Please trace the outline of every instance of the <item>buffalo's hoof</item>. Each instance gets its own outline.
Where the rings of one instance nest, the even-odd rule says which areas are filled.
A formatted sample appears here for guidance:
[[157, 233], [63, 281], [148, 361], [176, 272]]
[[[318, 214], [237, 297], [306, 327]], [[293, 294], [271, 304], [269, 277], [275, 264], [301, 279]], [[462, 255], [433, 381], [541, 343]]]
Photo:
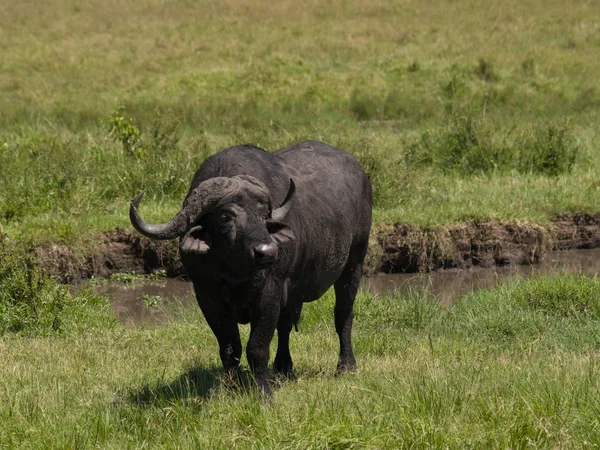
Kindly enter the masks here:
[[225, 370], [221, 373], [220, 378], [220, 382], [222, 386], [228, 389], [237, 390], [243, 383], [241, 371], [237, 368]]
[[272, 389], [271, 385], [268, 380], [256, 380], [256, 384], [259, 394], [262, 399], [266, 399], [268, 400], [272, 399], [273, 392]]
[[338, 363], [336, 371], [336, 375], [341, 375], [345, 373], [354, 373], [358, 372], [358, 368], [356, 362], [353, 361], [351, 362]]
[[292, 375], [293, 371], [293, 364], [291, 360], [286, 361], [275, 359], [273, 366], [274, 371], [280, 374], [282, 374], [288, 376]]

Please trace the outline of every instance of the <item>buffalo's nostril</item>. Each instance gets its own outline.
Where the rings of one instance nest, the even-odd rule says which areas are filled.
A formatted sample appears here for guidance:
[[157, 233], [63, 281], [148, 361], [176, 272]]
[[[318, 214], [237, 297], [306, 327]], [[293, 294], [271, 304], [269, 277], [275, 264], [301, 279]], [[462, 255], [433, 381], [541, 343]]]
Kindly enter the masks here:
[[273, 244], [263, 244], [258, 246], [253, 249], [254, 253], [255, 260], [260, 263], [269, 263], [274, 262], [276, 258], [278, 253], [278, 249], [277, 245]]

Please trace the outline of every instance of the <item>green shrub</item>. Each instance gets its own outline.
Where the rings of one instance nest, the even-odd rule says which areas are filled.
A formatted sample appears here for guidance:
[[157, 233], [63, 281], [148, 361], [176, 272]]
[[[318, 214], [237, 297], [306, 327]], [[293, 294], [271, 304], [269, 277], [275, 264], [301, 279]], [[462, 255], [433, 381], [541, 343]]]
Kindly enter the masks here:
[[384, 103], [378, 95], [374, 93], [356, 89], [352, 93], [350, 97], [350, 110], [355, 116], [357, 120], [362, 121], [382, 119], [383, 113], [383, 109]]
[[570, 132], [568, 124], [561, 125], [551, 124], [539, 125], [531, 130], [523, 136], [522, 143], [514, 144], [520, 146], [518, 164], [518, 170], [522, 173], [539, 173], [551, 176], [555, 176], [560, 174], [569, 172], [576, 161], [579, 151], [579, 147]]
[[498, 168], [503, 168], [509, 158], [507, 151], [494, 145], [491, 133], [481, 122], [469, 117], [460, 117], [454, 119], [452, 123], [444, 130], [440, 132], [425, 131], [417, 140], [409, 144], [405, 157], [406, 163], [410, 166], [432, 166], [446, 172], [456, 172], [466, 175], [481, 173], [489, 173]]
[[483, 58], [479, 59], [477, 68], [475, 70], [476, 75], [483, 80], [487, 82], [493, 82], [498, 80], [498, 76], [495, 70], [494, 65], [492, 61]]
[[579, 155], [579, 147], [572, 136], [568, 125], [544, 124], [518, 129], [492, 131], [492, 125], [482, 120], [468, 117], [455, 117], [447, 127], [441, 130], [426, 130], [416, 139], [408, 143], [404, 158], [407, 165], [411, 167], [431, 166], [444, 172], [456, 172], [462, 175], [487, 174], [494, 172], [508, 173], [514, 170], [524, 174], [531, 173], [554, 176], [570, 172]]
[[120, 106], [105, 120], [109, 128], [109, 136], [122, 144], [123, 148], [127, 154], [133, 155], [136, 159], [142, 159], [144, 152], [142, 147], [140, 144], [140, 129], [134, 122], [132, 118], [125, 115], [125, 106]]
[[100, 323], [106, 326], [115, 321], [105, 313], [108, 303], [104, 298], [94, 295], [89, 291], [84, 291], [77, 296], [71, 296], [66, 285], [61, 285], [40, 272], [30, 255], [22, 249], [9, 245], [6, 236], [0, 234], [0, 336], [7, 333], [16, 333], [26, 335], [46, 335], [52, 333], [61, 333], [74, 328], [88, 328]]
[[61, 314], [69, 296], [66, 286], [61, 286], [40, 274], [32, 260], [8, 249], [4, 238], [0, 246], [0, 335], [9, 332], [35, 332], [45, 333], [59, 330], [61, 326]]
[[377, 142], [374, 137], [366, 136], [359, 139], [358, 142], [348, 142], [342, 138], [333, 144], [352, 152], [352, 153], [359, 161], [364, 171], [371, 182], [373, 191], [373, 205], [378, 208], [390, 207], [397, 201], [405, 189], [407, 182], [407, 177], [404, 169], [400, 163], [401, 161], [396, 155], [387, 153], [379, 147]]

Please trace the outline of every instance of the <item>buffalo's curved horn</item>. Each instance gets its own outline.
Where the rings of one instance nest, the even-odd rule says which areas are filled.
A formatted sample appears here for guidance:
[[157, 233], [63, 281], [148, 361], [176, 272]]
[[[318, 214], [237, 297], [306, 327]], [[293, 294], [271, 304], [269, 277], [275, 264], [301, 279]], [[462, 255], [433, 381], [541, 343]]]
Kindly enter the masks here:
[[276, 209], [272, 211], [272, 215], [271, 216], [272, 220], [277, 221], [282, 221], [286, 216], [291, 208], [291, 201], [294, 195], [295, 191], [295, 184], [293, 180], [294, 179], [290, 179], [290, 184], [288, 192], [284, 200], [280, 206]]
[[155, 239], [163, 240], [172, 239], [181, 235], [186, 231], [187, 223], [187, 216], [182, 209], [172, 220], [164, 224], [150, 224], [145, 222], [139, 215], [137, 210], [141, 199], [146, 191], [142, 191], [131, 201], [129, 213], [131, 223], [137, 231], [146, 236]]
[[216, 177], [204, 181], [193, 190], [185, 200], [183, 208], [168, 222], [164, 224], [147, 224], [139, 215], [137, 209], [140, 201], [145, 191], [140, 192], [131, 202], [130, 207], [130, 218], [131, 222], [138, 232], [146, 236], [155, 239], [164, 240], [176, 238], [184, 234], [192, 224], [205, 214], [211, 210], [221, 201], [236, 193], [240, 188], [239, 181], [225, 177]]

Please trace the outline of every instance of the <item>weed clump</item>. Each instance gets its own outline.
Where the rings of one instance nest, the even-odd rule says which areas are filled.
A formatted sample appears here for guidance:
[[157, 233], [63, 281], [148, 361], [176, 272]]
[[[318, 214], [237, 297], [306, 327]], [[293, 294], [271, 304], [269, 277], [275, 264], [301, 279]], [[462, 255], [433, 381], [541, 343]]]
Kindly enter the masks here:
[[479, 59], [477, 68], [475, 70], [476, 75], [483, 80], [487, 82], [493, 82], [498, 80], [498, 76], [495, 70], [494, 65], [491, 61], [483, 58]]
[[499, 173], [506, 174], [515, 171], [524, 174], [539, 174], [549, 176], [556, 176], [570, 172], [579, 155], [579, 148], [569, 129], [568, 125], [542, 124], [520, 130], [500, 131], [493, 133], [489, 124], [471, 117], [454, 118], [450, 125], [441, 131], [426, 131], [419, 137], [408, 144], [404, 159], [408, 167], [420, 167], [429, 166], [445, 172], [454, 172], [464, 175]]
[[600, 318], [599, 280], [586, 277], [582, 275], [576, 276], [571, 275], [550, 279], [539, 277], [531, 280], [518, 286], [513, 295], [513, 301], [523, 308], [542, 312], [550, 316], [569, 318]]
[[39, 270], [32, 257], [24, 249], [9, 245], [6, 235], [0, 234], [0, 336], [9, 333], [17, 333], [21, 335], [45, 335], [64, 332], [75, 327], [88, 327], [97, 324], [107, 325], [114, 321], [105, 317], [99, 321], [96, 313], [102, 313], [107, 304], [105, 299], [86, 292], [77, 297], [70, 295], [67, 286], [57, 283]]
[[572, 136], [567, 125], [559, 125], [552, 124], [535, 128], [524, 136], [518, 153], [519, 159], [518, 171], [522, 173], [540, 173], [545, 175], [554, 176], [570, 172], [577, 159], [579, 151], [579, 147]]
[[41, 274], [33, 263], [32, 259], [8, 248], [5, 237], [0, 236], [0, 335], [10, 332], [45, 334], [52, 331], [58, 331], [62, 325], [61, 314], [68, 299], [69, 295], [65, 286], [61, 286]]
[[407, 179], [405, 172], [402, 168], [400, 159], [386, 153], [378, 147], [377, 142], [373, 137], [367, 136], [362, 138], [358, 142], [350, 143], [342, 140], [334, 145], [350, 150], [359, 161], [363, 170], [371, 182], [373, 191], [372, 190], [373, 203], [376, 208], [389, 207], [398, 201], [399, 193], [406, 189]]
[[121, 143], [126, 153], [131, 155], [138, 159], [142, 159], [144, 152], [140, 142], [140, 135], [141, 135], [139, 127], [134, 123], [133, 119], [125, 115], [125, 106], [120, 106], [106, 119], [106, 123], [109, 127], [109, 136]]
[[489, 173], [504, 164], [503, 157], [505, 156], [501, 150], [493, 145], [491, 133], [482, 127], [481, 123], [471, 118], [457, 118], [447, 129], [440, 132], [427, 131], [408, 146], [408, 150], [405, 155], [405, 160], [408, 166], [432, 166], [446, 172], [458, 172], [464, 175], [470, 175], [476, 173]]
[[354, 90], [350, 97], [350, 110], [355, 116], [357, 120], [362, 121], [380, 119], [383, 114], [383, 101], [378, 96], [371, 92], [367, 92], [359, 90]]
[[140, 128], [132, 118], [126, 115], [126, 110], [124, 106], [119, 106], [105, 121], [109, 128], [109, 132], [108, 137], [116, 141], [121, 143], [122, 147], [126, 154], [131, 155], [138, 160], [143, 160], [156, 155], [161, 156], [166, 154], [171, 150], [177, 147], [180, 138], [179, 133], [180, 124], [170, 113], [166, 114], [157, 111], [150, 125], [148, 136], [143, 136]]

